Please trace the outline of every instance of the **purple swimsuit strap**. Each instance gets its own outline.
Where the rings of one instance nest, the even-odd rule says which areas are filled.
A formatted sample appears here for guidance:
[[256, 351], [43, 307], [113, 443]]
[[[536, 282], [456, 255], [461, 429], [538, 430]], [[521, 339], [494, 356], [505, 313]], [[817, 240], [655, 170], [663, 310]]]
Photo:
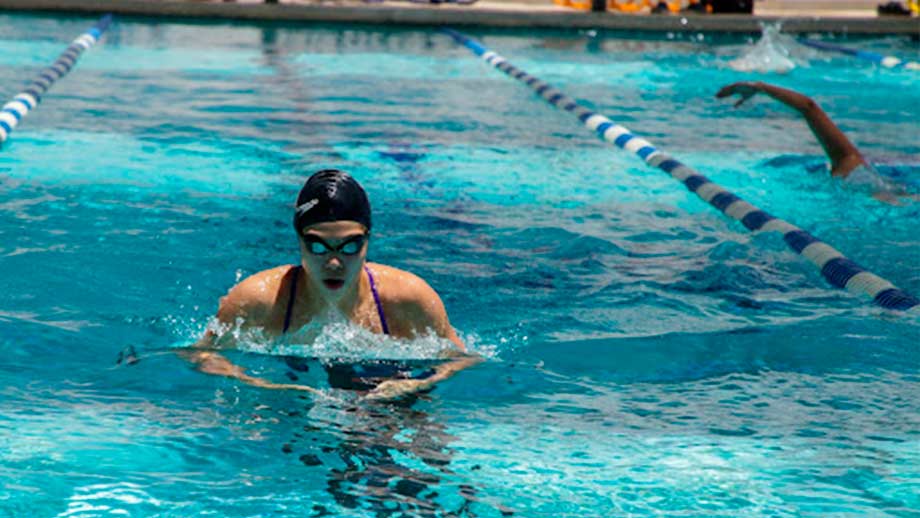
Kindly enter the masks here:
[[289, 298], [286, 310], [283, 331], [282, 329], [282, 334], [287, 333], [291, 322], [293, 308], [296, 296], [296, 290], [299, 273], [301, 268], [300, 264], [292, 267], [290, 271], [293, 271], [293, 277], [290, 285]]
[[369, 283], [381, 323], [382, 329], [384, 334], [389, 335], [389, 331], [383, 309], [376, 286], [376, 285], [372, 272], [366, 264], [364, 268], [368, 276]]
[[[293, 308], [296, 296], [296, 287], [301, 267], [298, 265], [292, 268], [293, 276], [290, 286], [289, 298], [287, 306], [282, 334], [286, 333], [289, 329], [292, 317]], [[389, 331], [382, 305], [380, 300], [375, 281], [370, 269], [365, 264], [364, 268], [368, 276], [370, 286], [382, 327], [383, 333], [389, 335]]]

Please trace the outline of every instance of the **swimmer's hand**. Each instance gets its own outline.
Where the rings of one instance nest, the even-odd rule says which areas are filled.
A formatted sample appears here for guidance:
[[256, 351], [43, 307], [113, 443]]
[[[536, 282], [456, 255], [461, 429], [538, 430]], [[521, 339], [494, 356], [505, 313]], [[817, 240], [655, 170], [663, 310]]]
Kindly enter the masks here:
[[395, 400], [427, 389], [432, 387], [436, 382], [430, 378], [426, 379], [403, 379], [387, 380], [380, 384], [367, 394], [365, 398], [370, 400], [385, 401]]
[[434, 374], [424, 379], [395, 379], [385, 381], [376, 387], [366, 395], [366, 399], [387, 401], [397, 399], [432, 388], [435, 384], [452, 376], [457, 372], [483, 361], [482, 357], [451, 349], [443, 352], [441, 356], [452, 359], [434, 368]]
[[737, 82], [723, 87], [716, 93], [716, 98], [722, 98], [729, 97], [733, 95], [740, 95], [740, 99], [734, 104], [735, 109], [762, 90], [757, 83], [749, 82]]

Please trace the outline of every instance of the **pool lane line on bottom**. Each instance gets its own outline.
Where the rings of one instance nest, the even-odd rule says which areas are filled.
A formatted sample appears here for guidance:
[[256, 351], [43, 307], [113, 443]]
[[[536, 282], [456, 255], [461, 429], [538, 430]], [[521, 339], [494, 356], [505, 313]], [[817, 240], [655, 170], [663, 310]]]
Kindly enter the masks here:
[[83, 52], [93, 46], [99, 39], [111, 23], [112, 15], [105, 15], [92, 27], [73, 41], [55, 61], [52, 65], [46, 68], [33, 79], [29, 86], [0, 109], [0, 146], [8, 139], [11, 132], [28, 113], [38, 105], [42, 97], [56, 81], [64, 76], [72, 69]]
[[852, 56], [864, 60], [872, 62], [887, 68], [920, 71], [920, 62], [905, 60], [895, 56], [886, 56], [876, 52], [860, 50], [806, 38], [799, 38], [798, 41], [802, 44], [817, 49], [828, 52], [833, 52]]
[[511, 77], [525, 83], [551, 105], [573, 114], [586, 126], [606, 141], [633, 152], [648, 164], [664, 171], [683, 184], [700, 198], [754, 232], [779, 231], [789, 247], [819, 268], [823, 277], [834, 286], [871, 297], [875, 303], [886, 309], [907, 311], [920, 309], [920, 300], [896, 287], [888, 281], [870, 272], [847, 258], [840, 252], [800, 228], [774, 216], [745, 201], [674, 158], [657, 149], [648, 141], [631, 133], [628, 129], [599, 114], [587, 109], [548, 84], [509, 63], [506, 59], [469, 37], [449, 29], [442, 30], [494, 67]]

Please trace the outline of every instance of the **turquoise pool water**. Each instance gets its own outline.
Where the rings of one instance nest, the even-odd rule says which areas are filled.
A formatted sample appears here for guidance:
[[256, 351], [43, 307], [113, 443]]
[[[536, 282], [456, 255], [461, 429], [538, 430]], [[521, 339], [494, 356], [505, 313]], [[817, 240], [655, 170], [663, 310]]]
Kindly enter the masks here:
[[[775, 235], [750, 235], [660, 172], [596, 139], [568, 114], [558, 111], [435, 31], [345, 27], [195, 24], [121, 18], [13, 133], [0, 155], [0, 516], [707, 516], [916, 516], [920, 503], [920, 320], [881, 310], [830, 286]], [[910, 293], [920, 293], [918, 203], [890, 206], [806, 168], [822, 155], [803, 122], [774, 103], [758, 99], [738, 111], [712, 97], [720, 85], [749, 77], [772, 81], [813, 95], [866, 154], [903, 167], [902, 182], [917, 190], [919, 76], [789, 46], [796, 68], [784, 75], [736, 72], [729, 63], [752, 49], [748, 38], [578, 32], [471, 32], [526, 70], [633, 130], [746, 199], [810, 231]], [[283, 347], [251, 339], [231, 358], [269, 379], [289, 380], [281, 352], [314, 358], [298, 381], [322, 387], [335, 401], [252, 388], [194, 372], [172, 352], [200, 335], [227, 289], [248, 273], [297, 260], [289, 219], [293, 198], [306, 175], [329, 165], [344, 168], [365, 184], [376, 212], [371, 259], [418, 272], [441, 293], [456, 329], [488, 362], [455, 377], [409, 406], [370, 404], [327, 386], [319, 362], [355, 354], [416, 360], [431, 358], [432, 344], [357, 340], [353, 329], [329, 328], [317, 343]], [[0, 14], [0, 97], [7, 100], [94, 20]], [[917, 55], [916, 41], [882, 38], [841, 42], [896, 54]], [[135, 366], [115, 363], [129, 344], [141, 359]]]

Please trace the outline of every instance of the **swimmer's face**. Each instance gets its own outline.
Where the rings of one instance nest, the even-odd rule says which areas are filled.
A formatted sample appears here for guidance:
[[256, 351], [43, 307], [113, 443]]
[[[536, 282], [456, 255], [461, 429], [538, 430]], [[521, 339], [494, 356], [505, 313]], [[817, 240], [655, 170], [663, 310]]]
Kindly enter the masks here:
[[366, 259], [368, 232], [364, 225], [351, 221], [335, 221], [315, 224], [304, 228], [300, 237], [300, 246], [303, 266], [328, 297], [337, 298], [348, 291], [354, 284]]

